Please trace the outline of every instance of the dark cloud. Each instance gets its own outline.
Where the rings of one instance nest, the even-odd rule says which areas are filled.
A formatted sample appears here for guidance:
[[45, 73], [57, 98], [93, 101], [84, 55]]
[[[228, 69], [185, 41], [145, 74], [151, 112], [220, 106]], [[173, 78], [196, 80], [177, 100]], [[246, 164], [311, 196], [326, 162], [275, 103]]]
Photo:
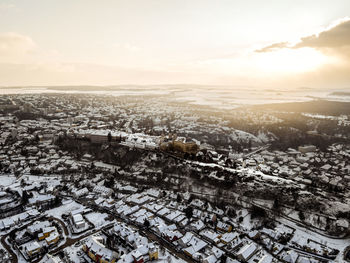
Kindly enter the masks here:
[[350, 18], [342, 21], [334, 26], [328, 29], [317, 34], [304, 37], [296, 44], [292, 45], [287, 42], [275, 43], [255, 51], [257, 52], [268, 52], [280, 49], [287, 48], [298, 48], [309, 47], [319, 49], [326, 49], [341, 52], [347, 53], [350, 47]]
[[288, 46], [288, 42], [282, 42], [278, 43], [275, 43], [258, 50], [255, 51], [257, 52], [268, 52], [283, 48], [287, 48]]
[[322, 48], [342, 48], [346, 46], [350, 46], [350, 20], [342, 22], [335, 26], [327, 30], [322, 32], [317, 35], [308, 36], [301, 39], [302, 40], [293, 47], [297, 48], [305, 47]]

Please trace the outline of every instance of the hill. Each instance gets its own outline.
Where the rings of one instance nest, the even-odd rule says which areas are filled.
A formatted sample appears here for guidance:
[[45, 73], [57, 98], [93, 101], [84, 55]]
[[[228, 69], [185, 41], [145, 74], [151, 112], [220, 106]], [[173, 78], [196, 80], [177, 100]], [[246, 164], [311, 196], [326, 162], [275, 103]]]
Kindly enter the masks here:
[[312, 100], [314, 101], [303, 102], [281, 103], [268, 104], [260, 105], [255, 105], [248, 108], [255, 110], [269, 110], [289, 112], [301, 112], [314, 113], [326, 115], [340, 115], [344, 114], [346, 115], [350, 115], [350, 102], [343, 102], [323, 100]]

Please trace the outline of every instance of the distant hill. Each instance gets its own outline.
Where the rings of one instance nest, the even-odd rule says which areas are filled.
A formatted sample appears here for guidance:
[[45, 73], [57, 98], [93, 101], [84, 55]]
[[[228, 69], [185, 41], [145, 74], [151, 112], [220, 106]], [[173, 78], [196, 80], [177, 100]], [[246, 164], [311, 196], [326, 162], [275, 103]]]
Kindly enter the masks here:
[[334, 96], [350, 96], [350, 92], [333, 92], [329, 95]]
[[103, 86], [48, 86], [50, 87], [46, 87], [46, 89], [51, 90], [65, 91], [69, 90], [78, 91], [104, 91], [113, 89], [111, 87]]
[[343, 102], [323, 100], [312, 100], [314, 101], [304, 102], [280, 103], [257, 105], [249, 107], [255, 110], [273, 110], [278, 111], [295, 112], [299, 112], [316, 113], [326, 115], [339, 115], [343, 114], [350, 115], [350, 102]]

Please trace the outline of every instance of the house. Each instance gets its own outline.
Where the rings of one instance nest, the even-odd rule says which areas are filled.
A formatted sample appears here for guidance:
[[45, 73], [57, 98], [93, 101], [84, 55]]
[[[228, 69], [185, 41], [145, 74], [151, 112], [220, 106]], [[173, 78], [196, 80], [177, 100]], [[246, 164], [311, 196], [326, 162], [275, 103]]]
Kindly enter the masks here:
[[95, 143], [98, 144], [108, 142], [108, 134], [109, 132], [105, 130], [100, 130], [102, 131], [95, 130], [97, 131], [93, 131], [89, 134], [86, 134], [86, 136], [90, 139], [91, 143]]
[[80, 197], [88, 194], [89, 192], [89, 191], [86, 187], [82, 189], [78, 189], [80, 190], [74, 192], [73, 194], [75, 198], [79, 198]]
[[42, 228], [42, 232], [38, 234], [38, 240], [40, 241], [45, 239], [48, 246], [49, 245], [56, 244], [59, 240], [60, 237], [57, 231], [56, 227], [50, 226], [48, 227]]
[[164, 207], [164, 208], [158, 211], [157, 214], [160, 216], [164, 216], [171, 212], [168, 208]]
[[220, 241], [220, 239], [218, 239], [222, 236], [221, 235], [211, 230], [208, 230], [206, 229], [202, 231], [201, 230], [200, 235], [205, 238], [211, 242], [219, 243]]
[[25, 251], [29, 257], [32, 257], [38, 254], [39, 253], [40, 253], [41, 248], [40, 244], [36, 241], [32, 241], [32, 242], [26, 244], [25, 247]]
[[215, 247], [210, 248], [209, 251], [208, 255], [205, 259], [204, 257], [203, 263], [212, 263], [221, 262], [219, 261], [224, 253], [224, 251], [214, 246]]
[[197, 220], [199, 221], [196, 221], [192, 223], [191, 224], [191, 228], [197, 231], [199, 231], [205, 228], [205, 225], [202, 220]]
[[183, 246], [181, 247], [186, 247], [187, 245], [190, 241], [194, 235], [194, 234], [190, 232], [186, 232], [186, 233], [182, 238], [178, 240], [179, 245]]
[[151, 196], [140, 194], [141, 193], [137, 193], [135, 194], [134, 194], [130, 196], [126, 199], [126, 201], [134, 204], [141, 205], [147, 202], [148, 202], [154, 198], [149, 197]]
[[178, 137], [175, 133], [174, 135], [170, 135], [166, 137], [162, 136], [160, 140], [160, 149], [165, 151], [169, 149], [173, 149], [180, 152], [191, 154], [197, 154], [199, 150], [199, 147], [196, 142], [193, 141], [184, 137]]
[[315, 152], [317, 148], [315, 147], [317, 146], [311, 145], [307, 145], [303, 146], [299, 146], [298, 148], [298, 151], [305, 154], [305, 153], [314, 152]]
[[333, 167], [329, 164], [324, 164], [326, 165], [323, 165], [320, 169], [326, 172], [327, 172]]
[[187, 218], [184, 214], [180, 214], [180, 215], [173, 219], [173, 222], [177, 224], [180, 224], [183, 220]]
[[320, 262], [316, 259], [311, 257], [303, 256], [299, 256], [299, 259], [298, 257], [297, 263], [317, 263]]
[[86, 223], [83, 217], [80, 213], [73, 215], [72, 218], [74, 226], [78, 229], [80, 229], [84, 228]]
[[52, 233], [45, 239], [47, 243], [47, 245], [51, 245], [56, 244], [59, 240], [60, 237], [57, 231], [55, 231]]
[[207, 246], [208, 244], [204, 241], [200, 239], [195, 236], [194, 235], [188, 243], [189, 247], [183, 249], [184, 253], [191, 257], [192, 257], [197, 253], [199, 252]]
[[170, 221], [174, 221], [175, 218], [182, 214], [183, 214], [183, 213], [177, 210], [173, 211], [166, 216], [166, 220], [167, 219]]
[[158, 249], [154, 244], [149, 244], [149, 260], [158, 260], [159, 256]]
[[166, 229], [161, 233], [162, 237], [163, 237], [170, 242], [176, 241], [177, 240], [182, 237], [182, 234], [177, 230], [172, 230]]
[[218, 259], [214, 256], [216, 255], [211, 255], [207, 257], [203, 260], [203, 263], [214, 263], [218, 262]]
[[107, 234], [109, 238], [107, 239], [108, 247], [117, 248], [120, 243], [125, 245], [132, 249], [136, 248], [137, 246], [141, 244], [145, 244], [145, 240], [141, 238], [140, 237], [138, 233], [137, 233], [127, 225], [124, 223], [116, 223], [113, 228], [113, 229], [108, 232]]
[[292, 263], [296, 263], [298, 259], [299, 255], [298, 253], [293, 250], [288, 250], [290, 251], [287, 251], [281, 255], [281, 259], [285, 262]]
[[95, 262], [102, 263], [115, 263], [117, 258], [117, 253], [105, 247], [97, 238], [98, 237], [89, 237], [89, 238], [84, 244], [82, 248], [85, 253]]
[[28, 233], [35, 236], [38, 233], [43, 231], [43, 229], [44, 229], [51, 226], [50, 222], [46, 220], [44, 221], [36, 221], [32, 224], [27, 227], [27, 229]]
[[63, 261], [57, 256], [53, 256], [49, 254], [46, 254], [40, 262], [41, 263], [64, 263], [64, 261]]
[[254, 243], [248, 243], [239, 250], [237, 254], [237, 258], [241, 261], [246, 262], [253, 256], [258, 249], [258, 246]]
[[220, 231], [227, 232], [231, 232], [232, 230], [232, 226], [224, 222], [220, 221], [217, 224], [217, 225], [216, 229]]
[[108, 188], [102, 185], [103, 186], [97, 185], [96, 185], [93, 190], [94, 193], [95, 191], [95, 193], [107, 196], [110, 196], [113, 192], [114, 191], [110, 188]]
[[271, 263], [273, 259], [270, 255], [263, 255], [258, 262], [259, 263]]
[[220, 249], [219, 248], [214, 246], [214, 247], [211, 248], [211, 252], [217, 259], [221, 258], [221, 257], [224, 253], [224, 251]]
[[161, 193], [161, 192], [157, 189], [150, 188], [152, 189], [148, 189], [145, 193], [153, 197], [158, 198], [160, 197]]
[[143, 263], [144, 261], [144, 260], [143, 256], [139, 250], [136, 250], [132, 252], [132, 256], [134, 260], [134, 263]]
[[236, 232], [229, 232], [231, 233], [226, 233], [221, 236], [220, 240], [223, 244], [227, 244], [234, 240], [234, 239], [238, 238], [239, 234]]
[[38, 239], [39, 241], [44, 239], [48, 237], [49, 237], [52, 232], [56, 231], [56, 228], [51, 226], [50, 227], [46, 227], [42, 229], [42, 233], [39, 233], [38, 235]]
[[38, 207], [44, 208], [52, 206], [55, 202], [56, 197], [54, 195], [48, 194], [40, 194], [36, 192], [32, 192], [34, 196], [29, 199], [29, 203]]

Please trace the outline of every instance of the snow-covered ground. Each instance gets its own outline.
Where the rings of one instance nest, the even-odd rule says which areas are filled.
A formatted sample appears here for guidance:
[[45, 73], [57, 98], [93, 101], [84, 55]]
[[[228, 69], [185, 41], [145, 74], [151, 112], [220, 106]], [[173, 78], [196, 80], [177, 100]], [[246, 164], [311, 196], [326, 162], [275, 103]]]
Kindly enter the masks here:
[[338, 249], [340, 252], [337, 257], [335, 261], [336, 262], [347, 262], [343, 260], [343, 256], [344, 250], [346, 247], [350, 246], [350, 238], [344, 239], [338, 239], [325, 236], [317, 233], [301, 226], [295, 223], [283, 218], [279, 218], [278, 221], [282, 223], [295, 229], [295, 231], [293, 237], [291, 241], [292, 241], [302, 246], [307, 244], [310, 245], [310, 244], [307, 239], [316, 241], [327, 247], [335, 249]]
[[99, 228], [108, 224], [112, 223], [114, 221], [110, 221], [106, 220], [109, 215], [107, 213], [103, 213], [93, 212], [91, 213], [85, 214], [85, 217], [97, 228]]
[[13, 175], [3, 175], [1, 176], [0, 177], [1, 186], [3, 187], [7, 187], [11, 185], [16, 182], [16, 177]]
[[64, 200], [62, 205], [59, 207], [52, 209], [46, 211], [45, 213], [50, 216], [57, 218], [62, 219], [62, 214], [66, 214], [70, 212], [75, 210], [84, 208], [84, 206], [72, 200], [68, 199], [69, 200]]

